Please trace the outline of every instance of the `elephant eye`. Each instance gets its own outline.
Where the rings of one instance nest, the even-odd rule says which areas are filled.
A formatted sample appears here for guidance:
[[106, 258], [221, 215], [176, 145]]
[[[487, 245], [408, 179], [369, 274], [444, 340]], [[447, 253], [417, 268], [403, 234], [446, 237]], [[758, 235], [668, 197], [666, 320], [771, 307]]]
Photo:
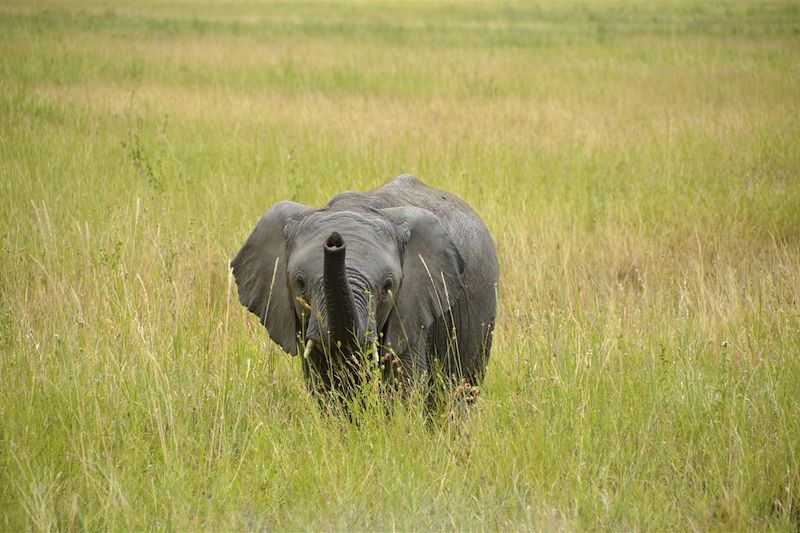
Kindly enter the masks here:
[[381, 292], [383, 296], [387, 296], [393, 289], [393, 280], [390, 278], [388, 278], [384, 280], [382, 287]]
[[301, 274], [297, 274], [294, 279], [296, 290], [300, 293], [304, 293], [306, 289], [306, 281], [303, 275]]

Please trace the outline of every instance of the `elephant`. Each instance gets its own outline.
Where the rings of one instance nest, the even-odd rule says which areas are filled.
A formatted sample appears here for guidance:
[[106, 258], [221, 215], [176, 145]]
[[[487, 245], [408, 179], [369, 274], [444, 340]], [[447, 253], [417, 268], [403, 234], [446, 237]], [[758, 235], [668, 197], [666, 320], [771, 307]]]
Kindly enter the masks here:
[[443, 376], [473, 387], [481, 383], [489, 358], [495, 324], [498, 264], [493, 237], [477, 213], [456, 196], [430, 187], [406, 173], [369, 192], [341, 192], [320, 209], [289, 201], [276, 202], [262, 217], [231, 262], [241, 304], [259, 318], [272, 340], [290, 355], [302, 355], [303, 374], [312, 393], [345, 392], [363, 384], [363, 369], [370, 364], [382, 382], [405, 386]]

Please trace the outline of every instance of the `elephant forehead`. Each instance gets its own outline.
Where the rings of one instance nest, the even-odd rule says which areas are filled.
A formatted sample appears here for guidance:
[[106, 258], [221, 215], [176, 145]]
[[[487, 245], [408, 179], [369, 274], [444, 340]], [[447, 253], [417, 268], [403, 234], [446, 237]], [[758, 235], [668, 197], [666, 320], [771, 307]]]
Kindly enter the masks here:
[[377, 217], [373, 219], [359, 213], [349, 212], [330, 213], [306, 217], [298, 227], [289, 246], [289, 270], [299, 269], [312, 278], [322, 277], [324, 243], [333, 231], [340, 233], [347, 250], [345, 262], [347, 267], [359, 272], [369, 279], [376, 280], [384, 275], [387, 271], [399, 271], [400, 265], [397, 242], [390, 224], [384, 220]]
[[336, 211], [328, 212], [323, 210], [312, 214], [304, 218], [300, 223], [297, 229], [296, 239], [304, 242], [313, 241], [323, 243], [332, 232], [339, 232], [348, 248], [356, 247], [362, 244], [373, 246], [381, 242], [394, 242], [395, 236], [392, 226], [381, 217], [367, 213], [361, 213], [353, 211]]

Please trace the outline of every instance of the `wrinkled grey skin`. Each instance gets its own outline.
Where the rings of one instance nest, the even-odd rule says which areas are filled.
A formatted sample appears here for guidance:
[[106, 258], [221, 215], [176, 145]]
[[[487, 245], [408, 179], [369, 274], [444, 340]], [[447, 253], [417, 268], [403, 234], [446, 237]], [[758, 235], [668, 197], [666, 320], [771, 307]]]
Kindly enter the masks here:
[[[355, 371], [371, 358], [378, 358], [384, 379], [394, 383], [410, 383], [439, 369], [455, 378], [466, 378], [473, 386], [482, 380], [489, 356], [495, 319], [498, 267], [493, 239], [477, 214], [464, 202], [450, 194], [429, 187], [410, 175], [399, 176], [381, 187], [365, 193], [346, 192], [334, 197], [322, 210], [287, 201], [278, 202], [263, 216], [231, 263], [242, 304], [259, 317], [272, 339], [291, 355], [303, 354], [303, 370], [312, 391], [341, 390], [358, 382]], [[310, 339], [314, 349], [303, 350]], [[371, 351], [377, 342], [378, 355]]]

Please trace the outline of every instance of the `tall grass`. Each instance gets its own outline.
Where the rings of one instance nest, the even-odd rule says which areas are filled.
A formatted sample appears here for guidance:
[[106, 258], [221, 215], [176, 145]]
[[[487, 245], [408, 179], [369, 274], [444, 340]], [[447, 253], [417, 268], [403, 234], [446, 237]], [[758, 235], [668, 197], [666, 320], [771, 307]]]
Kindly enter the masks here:
[[[794, 2], [596, 2], [587, 3], [299, 4], [3, 3], [0, 13], [0, 529], [46, 529], [797, 529], [800, 524], [800, 107], [800, 11]], [[405, 171], [464, 198], [481, 213], [496, 238], [501, 263], [500, 310], [495, 347], [477, 406], [429, 424], [414, 404], [384, 417], [382, 405], [369, 405], [356, 424], [321, 412], [305, 390], [299, 364], [270, 343], [258, 322], [239, 306], [226, 265], [263, 211], [282, 198], [320, 206], [340, 190], [365, 190]]]

